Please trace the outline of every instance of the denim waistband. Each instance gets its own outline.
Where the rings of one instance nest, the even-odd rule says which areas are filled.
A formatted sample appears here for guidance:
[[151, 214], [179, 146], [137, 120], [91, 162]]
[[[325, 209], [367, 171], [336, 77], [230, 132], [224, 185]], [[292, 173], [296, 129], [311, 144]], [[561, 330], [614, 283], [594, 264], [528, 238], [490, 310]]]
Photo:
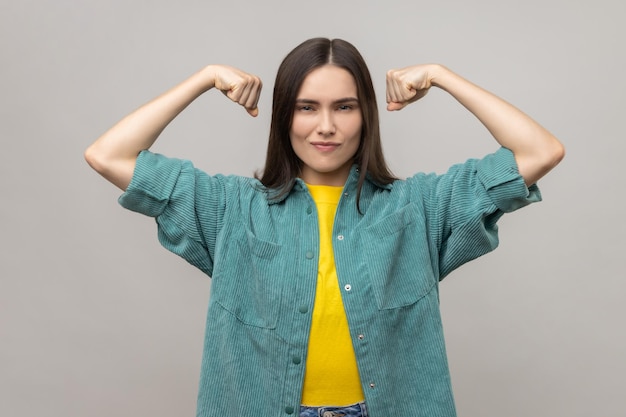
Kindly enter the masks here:
[[300, 417], [367, 417], [367, 410], [364, 402], [359, 403], [347, 406], [328, 406], [314, 407], [303, 405], [300, 408]]

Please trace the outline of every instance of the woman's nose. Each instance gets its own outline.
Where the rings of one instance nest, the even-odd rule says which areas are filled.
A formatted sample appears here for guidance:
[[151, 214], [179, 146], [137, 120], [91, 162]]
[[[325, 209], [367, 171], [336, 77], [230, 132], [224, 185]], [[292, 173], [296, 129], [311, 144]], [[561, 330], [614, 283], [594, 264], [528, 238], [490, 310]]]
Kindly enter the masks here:
[[331, 111], [327, 111], [320, 112], [318, 127], [318, 134], [326, 136], [332, 135], [336, 132], [336, 128], [334, 118]]

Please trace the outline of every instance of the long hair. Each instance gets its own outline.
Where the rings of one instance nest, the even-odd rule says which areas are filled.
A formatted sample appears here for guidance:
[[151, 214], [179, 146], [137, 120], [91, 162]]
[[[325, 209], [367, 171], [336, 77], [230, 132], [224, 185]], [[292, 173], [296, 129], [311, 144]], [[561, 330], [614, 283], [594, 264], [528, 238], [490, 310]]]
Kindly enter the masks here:
[[362, 125], [360, 143], [354, 159], [359, 168], [359, 178], [357, 188], [357, 208], [358, 210], [362, 186], [368, 173], [372, 180], [382, 184], [388, 184], [396, 179], [389, 170], [383, 156], [380, 135], [378, 110], [373, 85], [369, 71], [363, 57], [353, 45], [341, 39], [314, 38], [301, 43], [286, 56], [279, 67], [274, 88], [271, 124], [265, 167], [262, 175], [258, 178], [264, 186], [277, 191], [276, 196], [282, 196], [290, 191], [296, 178], [300, 175], [302, 163], [293, 150], [290, 139], [290, 131], [298, 93], [306, 76], [319, 67], [330, 64], [347, 70], [355, 79], [360, 110], [362, 114]]

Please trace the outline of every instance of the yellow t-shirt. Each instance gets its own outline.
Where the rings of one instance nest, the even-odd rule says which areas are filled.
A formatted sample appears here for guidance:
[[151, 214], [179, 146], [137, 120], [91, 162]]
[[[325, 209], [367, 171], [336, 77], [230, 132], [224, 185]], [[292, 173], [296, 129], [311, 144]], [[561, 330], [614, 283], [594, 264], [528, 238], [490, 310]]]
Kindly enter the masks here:
[[336, 210], [343, 188], [332, 186], [308, 185], [309, 190], [317, 206], [320, 232], [320, 256], [316, 291], [307, 357], [302, 400], [302, 404], [312, 406], [340, 406], [353, 404], [364, 400], [364, 395], [361, 387], [356, 360], [337, 278], [332, 245], [332, 232]]

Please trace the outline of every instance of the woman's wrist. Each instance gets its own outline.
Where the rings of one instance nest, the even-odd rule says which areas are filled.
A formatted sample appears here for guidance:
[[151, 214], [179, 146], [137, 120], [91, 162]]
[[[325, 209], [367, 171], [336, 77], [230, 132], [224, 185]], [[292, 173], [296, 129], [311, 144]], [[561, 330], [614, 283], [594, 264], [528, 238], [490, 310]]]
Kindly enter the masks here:
[[203, 93], [215, 87], [216, 73], [216, 66], [211, 64], [206, 66], [199, 71], [196, 75], [201, 86]]
[[440, 88], [445, 89], [446, 82], [453, 73], [446, 67], [440, 64], [430, 64], [428, 71], [431, 85]]

